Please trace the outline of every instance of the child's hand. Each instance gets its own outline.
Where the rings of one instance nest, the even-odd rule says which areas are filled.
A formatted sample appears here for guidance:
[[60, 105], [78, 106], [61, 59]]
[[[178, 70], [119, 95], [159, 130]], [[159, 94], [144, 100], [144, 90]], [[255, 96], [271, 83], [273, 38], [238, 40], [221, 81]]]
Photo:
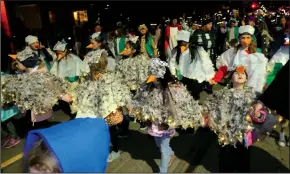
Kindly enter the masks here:
[[69, 103], [72, 102], [72, 96], [68, 94], [64, 94], [66, 95], [62, 95], [60, 96], [61, 100], [62, 100]]

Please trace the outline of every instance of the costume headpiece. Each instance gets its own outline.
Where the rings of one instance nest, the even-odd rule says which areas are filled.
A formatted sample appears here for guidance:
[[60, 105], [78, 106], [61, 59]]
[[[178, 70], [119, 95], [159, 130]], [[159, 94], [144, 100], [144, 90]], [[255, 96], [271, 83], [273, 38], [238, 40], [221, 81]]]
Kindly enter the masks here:
[[58, 41], [54, 47], [53, 48], [54, 51], [65, 51], [67, 43], [64, 39], [62, 41]]
[[164, 78], [164, 76], [166, 72], [166, 67], [168, 67], [168, 64], [166, 62], [162, 61], [158, 58], [152, 58], [150, 62], [149, 69], [149, 74], [152, 75], [153, 75], [158, 78]]
[[254, 27], [253, 27], [250, 25], [246, 25], [244, 26], [240, 26], [239, 29], [239, 33], [240, 35], [247, 34], [253, 35], [255, 30]]
[[146, 25], [144, 24], [143, 24], [138, 27], [139, 32], [141, 29], [146, 29], [144, 30], [148, 31], [148, 29]]
[[180, 41], [189, 42], [190, 37], [191, 33], [185, 30], [182, 30], [178, 32], [176, 37], [177, 41]]
[[138, 42], [139, 36], [137, 36], [129, 35], [129, 40], [135, 44], [136, 44], [137, 40]]
[[39, 42], [37, 37], [35, 36], [29, 35], [25, 38], [25, 42], [29, 45], [36, 42]]

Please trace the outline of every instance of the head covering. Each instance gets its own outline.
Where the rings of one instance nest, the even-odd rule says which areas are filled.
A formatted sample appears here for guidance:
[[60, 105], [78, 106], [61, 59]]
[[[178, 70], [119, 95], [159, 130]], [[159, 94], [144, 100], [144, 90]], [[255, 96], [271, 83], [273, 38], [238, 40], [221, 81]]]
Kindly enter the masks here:
[[149, 74], [154, 76], [158, 78], [164, 78], [164, 76], [166, 72], [166, 67], [168, 67], [168, 64], [166, 62], [162, 61], [158, 58], [152, 58], [150, 62], [149, 69]]
[[25, 38], [25, 42], [29, 45], [36, 42], [39, 42], [37, 37], [35, 36], [29, 35]]
[[95, 33], [91, 35], [91, 39], [95, 39], [99, 37], [101, 33], [102, 32], [95, 32]]
[[189, 42], [190, 37], [191, 33], [185, 30], [180, 30], [182, 31], [178, 31], [176, 38], [178, 42], [179, 41]]
[[148, 29], [146, 25], [144, 24], [143, 24], [138, 27], [139, 32], [141, 29], [146, 29], [144, 30], [148, 31]]
[[24, 150], [24, 160], [28, 158], [29, 151], [33, 146], [35, 142], [39, 139], [43, 139], [46, 145], [56, 157], [63, 173], [80, 173], [84, 172], [103, 173], [106, 171], [107, 165], [107, 159], [109, 154], [110, 144], [110, 136], [108, 127], [104, 119], [98, 118], [80, 118], [65, 122], [64, 122], [48, 128], [30, 131], [27, 137]]
[[255, 22], [256, 21], [255, 18], [256, 17], [250, 16], [248, 17], [248, 21], [252, 21]]
[[206, 25], [210, 23], [212, 23], [212, 19], [208, 18], [204, 18], [206, 19], [203, 19], [202, 24], [202, 26]]
[[67, 43], [65, 40], [61, 40], [63, 41], [58, 41], [54, 47], [53, 46], [53, 51], [65, 51]]
[[241, 35], [246, 34], [253, 35], [255, 30], [254, 27], [253, 27], [250, 25], [246, 25], [244, 26], [240, 26], [239, 29], [239, 34]]
[[130, 41], [134, 43], [135, 45], [137, 41], [138, 41], [139, 37], [140, 36], [137, 36], [129, 35], [129, 39], [128, 37], [129, 41]]

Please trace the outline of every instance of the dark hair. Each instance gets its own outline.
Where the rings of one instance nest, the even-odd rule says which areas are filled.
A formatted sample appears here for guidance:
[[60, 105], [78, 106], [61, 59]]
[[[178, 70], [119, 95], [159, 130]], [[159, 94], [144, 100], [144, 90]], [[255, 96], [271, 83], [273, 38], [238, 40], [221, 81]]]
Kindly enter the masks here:
[[[145, 43], [148, 43], [149, 39], [150, 35], [151, 36], [148, 30], [147, 31], [145, 35], [145, 41], [146, 39]], [[143, 35], [139, 32], [141, 31], [138, 31], [138, 35], [140, 39], [142, 36]]]
[[42, 139], [38, 139], [34, 144], [33, 147], [29, 150], [28, 159], [25, 159], [26, 164], [25, 167], [26, 172], [30, 172], [29, 169], [29, 168], [33, 167], [34, 168], [38, 171], [44, 173], [60, 173], [62, 172], [58, 161], [54, 154], [50, 150]]
[[95, 38], [90, 38], [92, 39], [99, 43], [101, 43], [100, 47], [101, 49], [105, 49], [108, 53], [108, 55], [114, 58], [115, 58], [113, 54], [109, 48], [108, 44], [106, 43], [101, 33], [99, 36]]
[[131, 48], [136, 50], [134, 54], [133, 53], [133, 57], [137, 56], [137, 55], [141, 54], [140, 50], [141, 52], [141, 48], [140, 41], [138, 41], [135, 43], [131, 42], [133, 41], [129, 41], [125, 44], [128, 44]]
[[175, 48], [177, 53], [176, 57], [176, 61], [178, 65], [179, 64], [179, 60], [181, 55], [181, 46], [185, 46], [186, 42], [182, 41], [178, 41], [178, 44]]
[[117, 27], [117, 29], [115, 29], [119, 32], [118, 33], [117, 37], [125, 37], [126, 36], [126, 32], [124, 27]]

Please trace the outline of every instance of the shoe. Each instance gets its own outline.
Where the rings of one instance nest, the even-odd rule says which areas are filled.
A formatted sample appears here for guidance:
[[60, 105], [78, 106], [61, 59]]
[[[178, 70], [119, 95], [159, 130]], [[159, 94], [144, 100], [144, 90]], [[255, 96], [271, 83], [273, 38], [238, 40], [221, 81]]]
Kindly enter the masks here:
[[285, 140], [279, 140], [278, 144], [279, 144], [280, 147], [285, 147], [286, 143]]
[[9, 143], [10, 139], [9, 137], [5, 137], [7, 138], [3, 138], [5, 139], [1, 141], [1, 147], [4, 147]]
[[139, 129], [143, 131], [148, 129], [147, 128], [146, 126], [144, 127], [140, 127]]
[[9, 144], [5, 144], [7, 145], [3, 147], [5, 148], [10, 148], [14, 147], [21, 142], [19, 139], [17, 139], [11, 138], [9, 142], [7, 143]]
[[107, 161], [107, 162], [111, 162], [118, 158], [119, 156], [120, 158], [120, 151], [116, 152], [112, 151], [109, 155]]

